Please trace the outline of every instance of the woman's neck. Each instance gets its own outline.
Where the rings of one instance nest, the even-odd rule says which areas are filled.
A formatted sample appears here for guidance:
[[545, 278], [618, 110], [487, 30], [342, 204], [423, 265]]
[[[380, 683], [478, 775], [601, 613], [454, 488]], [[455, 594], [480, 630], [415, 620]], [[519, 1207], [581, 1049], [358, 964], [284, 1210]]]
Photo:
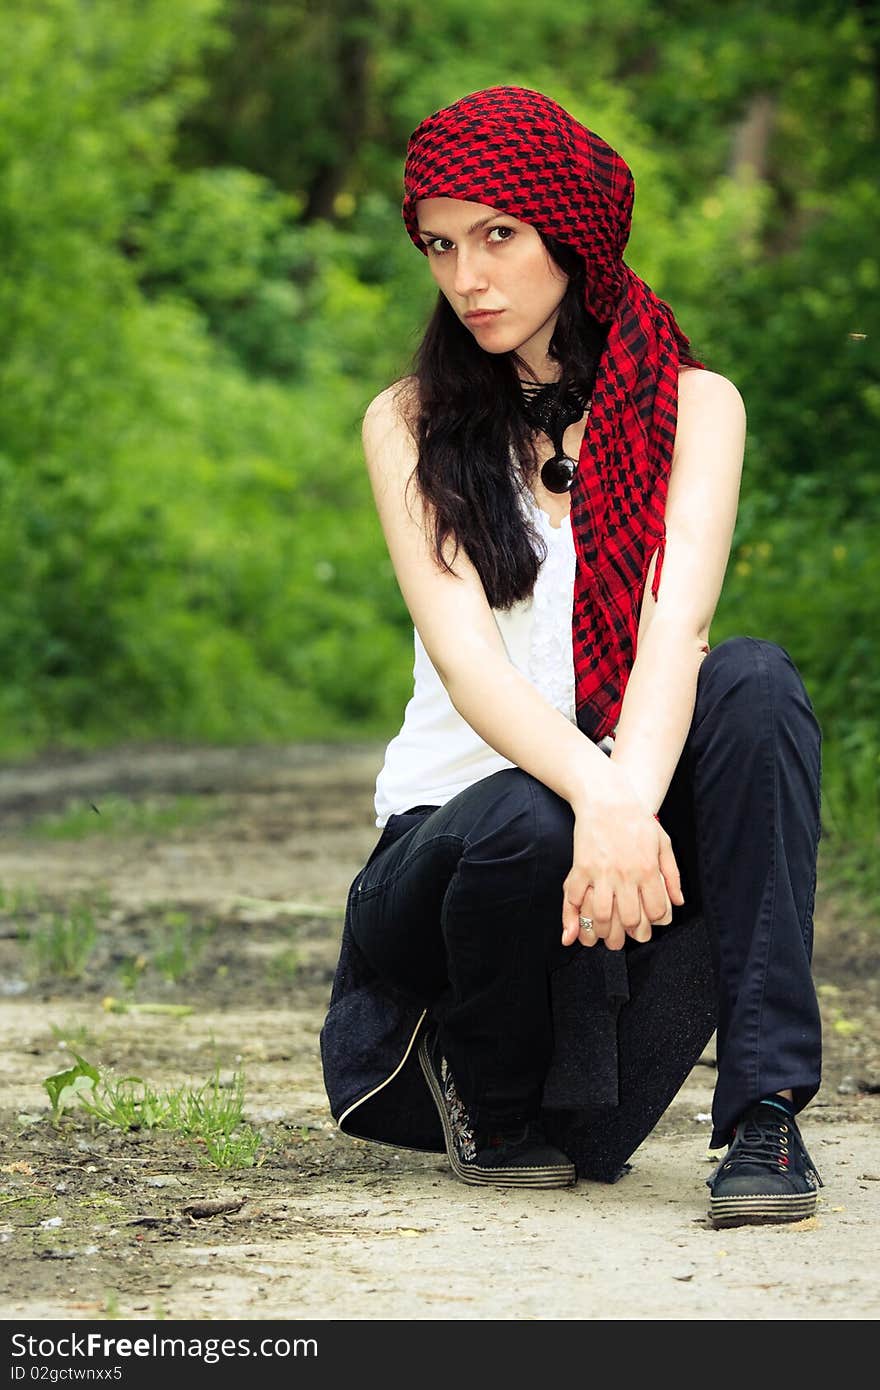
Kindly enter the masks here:
[[531, 354], [527, 357], [517, 353], [513, 353], [513, 363], [520, 381], [530, 384], [548, 385], [560, 379], [562, 372], [561, 364], [547, 353]]

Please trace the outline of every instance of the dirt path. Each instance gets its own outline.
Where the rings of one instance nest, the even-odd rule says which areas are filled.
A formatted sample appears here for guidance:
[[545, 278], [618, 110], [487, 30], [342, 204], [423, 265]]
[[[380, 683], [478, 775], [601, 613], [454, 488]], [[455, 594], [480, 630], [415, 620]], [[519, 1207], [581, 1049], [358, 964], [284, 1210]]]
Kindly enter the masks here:
[[[825, 1083], [804, 1121], [806, 1139], [826, 1183], [817, 1219], [790, 1227], [714, 1232], [705, 1218], [708, 1124], [713, 1076], [711, 1047], [634, 1161], [633, 1171], [614, 1188], [582, 1182], [570, 1191], [521, 1194], [468, 1188], [455, 1181], [440, 1158], [359, 1143], [338, 1134], [326, 1110], [317, 1040], [329, 990], [347, 885], [375, 840], [371, 800], [380, 747], [308, 747], [237, 749], [134, 748], [0, 769], [0, 1224], [3, 1318], [687, 1319], [872, 1318], [880, 1309], [873, 1269], [880, 1209], [880, 1018], [874, 986], [877, 940], [841, 921], [834, 903], [818, 891], [816, 971], [826, 1028]], [[246, 1120], [263, 1136], [256, 1167], [210, 1168], [198, 1147], [149, 1128], [129, 1133], [95, 1125], [74, 1109], [53, 1128], [43, 1079], [69, 1065], [74, 1050], [108, 1075], [142, 1077], [158, 1090], [244, 1075]], [[76, 901], [89, 905], [96, 936], [80, 979], [36, 971], [33, 939], [51, 904], [63, 915]], [[142, 822], [122, 833], [48, 839], [36, 824], [76, 803], [112, 820], [122, 797], [142, 810]], [[227, 1212], [196, 1218], [184, 1208], [203, 1199], [229, 1199]], [[148, 827], [164, 811], [173, 823], [160, 831]]]

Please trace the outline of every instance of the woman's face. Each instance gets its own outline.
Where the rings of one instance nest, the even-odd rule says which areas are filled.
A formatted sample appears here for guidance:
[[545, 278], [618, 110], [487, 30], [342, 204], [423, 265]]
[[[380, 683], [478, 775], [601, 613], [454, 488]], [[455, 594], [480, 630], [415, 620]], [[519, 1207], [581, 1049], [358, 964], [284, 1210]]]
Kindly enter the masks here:
[[[428, 261], [439, 288], [460, 319], [483, 349], [494, 354], [516, 351], [540, 376], [552, 364], [546, 353], [569, 279], [553, 260], [534, 227], [488, 205], [444, 197], [419, 199], [416, 205], [420, 237], [427, 247]], [[484, 317], [470, 317], [478, 311], [488, 311]]]

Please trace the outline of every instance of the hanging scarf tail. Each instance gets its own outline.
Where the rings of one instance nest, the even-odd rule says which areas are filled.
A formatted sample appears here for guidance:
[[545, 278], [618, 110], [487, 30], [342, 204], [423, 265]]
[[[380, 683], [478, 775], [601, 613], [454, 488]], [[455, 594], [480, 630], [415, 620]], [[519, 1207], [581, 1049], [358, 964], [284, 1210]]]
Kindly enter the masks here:
[[657, 600], [661, 575], [665, 554], [666, 532], [664, 525], [659, 545], [656, 553], [657, 555], [656, 565], [651, 588], [651, 593], [654, 600]]

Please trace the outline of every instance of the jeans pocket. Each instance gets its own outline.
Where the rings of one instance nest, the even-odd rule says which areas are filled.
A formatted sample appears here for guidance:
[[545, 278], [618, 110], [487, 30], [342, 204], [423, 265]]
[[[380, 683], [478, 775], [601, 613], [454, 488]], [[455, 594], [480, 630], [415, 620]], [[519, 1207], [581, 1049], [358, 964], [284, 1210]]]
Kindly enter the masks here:
[[349, 901], [352, 905], [359, 901], [373, 896], [385, 886], [383, 881], [368, 885], [364, 883], [364, 878], [368, 871], [384, 853], [389, 848], [410, 830], [415, 828], [425, 817], [428, 811], [393, 813], [388, 817], [379, 839], [370, 854], [365, 864], [354, 880], [349, 891]]

